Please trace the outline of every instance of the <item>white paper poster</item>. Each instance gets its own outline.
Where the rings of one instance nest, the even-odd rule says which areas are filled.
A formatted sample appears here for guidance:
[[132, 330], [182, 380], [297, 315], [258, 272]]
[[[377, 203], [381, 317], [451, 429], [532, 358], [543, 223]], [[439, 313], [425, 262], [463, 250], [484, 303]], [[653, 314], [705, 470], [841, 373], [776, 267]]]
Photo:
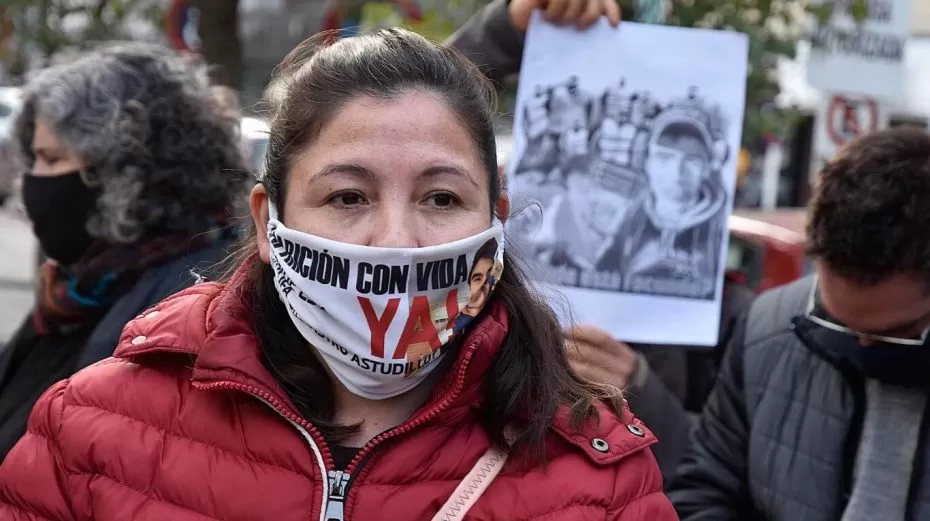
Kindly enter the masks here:
[[888, 111], [877, 99], [860, 96], [831, 95], [826, 97], [820, 106], [814, 122], [814, 148], [812, 156], [812, 178], [818, 174], [825, 162], [833, 158], [842, 146], [859, 136], [888, 127]]
[[508, 222], [508, 238], [524, 259], [530, 260], [536, 278], [568, 299], [570, 318], [577, 323], [596, 324], [625, 341], [661, 344], [714, 345], [717, 341], [728, 219], [732, 207], [745, 98], [748, 46], [745, 34], [627, 23], [614, 30], [604, 20], [585, 32], [549, 25], [536, 16], [528, 32], [518, 92], [514, 134], [515, 155], [510, 171], [512, 206], [515, 210]]
[[808, 62], [808, 81], [812, 87], [826, 91], [877, 97], [893, 101], [904, 96], [904, 50], [910, 31], [911, 0], [868, 0], [868, 13], [865, 20], [856, 20], [850, 13], [850, 6], [854, 0], [828, 0], [833, 3], [832, 15], [826, 24], [816, 27], [811, 37], [811, 53]]

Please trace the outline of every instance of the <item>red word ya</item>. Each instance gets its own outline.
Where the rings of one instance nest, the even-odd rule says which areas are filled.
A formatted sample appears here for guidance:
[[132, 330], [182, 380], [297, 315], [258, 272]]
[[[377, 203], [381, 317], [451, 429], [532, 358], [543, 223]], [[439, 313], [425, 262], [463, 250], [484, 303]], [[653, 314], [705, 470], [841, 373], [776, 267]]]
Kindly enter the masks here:
[[[436, 351], [442, 344], [430, 312], [431, 308], [428, 298], [424, 295], [414, 296], [399, 342], [392, 356], [393, 359], [405, 359], [408, 347], [412, 345], [425, 344], [430, 346], [431, 351]], [[359, 296], [358, 301], [363, 312], [371, 332], [370, 348], [372, 357], [384, 358], [384, 346], [386, 333], [396, 315], [400, 302], [400, 298], [393, 298], [389, 299], [384, 311], [379, 318], [368, 298]], [[453, 321], [459, 311], [457, 289], [452, 289], [446, 297], [446, 311], [449, 322]]]

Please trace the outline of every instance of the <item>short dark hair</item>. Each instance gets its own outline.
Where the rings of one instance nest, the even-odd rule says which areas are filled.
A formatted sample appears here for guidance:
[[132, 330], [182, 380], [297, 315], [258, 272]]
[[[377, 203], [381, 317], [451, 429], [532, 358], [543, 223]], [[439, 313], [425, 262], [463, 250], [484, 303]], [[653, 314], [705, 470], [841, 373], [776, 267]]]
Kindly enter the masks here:
[[807, 228], [807, 249], [810, 256], [822, 262], [835, 274], [856, 283], [868, 285], [878, 283], [898, 274], [914, 274], [930, 282], [930, 135], [923, 129], [901, 127], [872, 133], [852, 141], [822, 168], [810, 207]]
[[498, 242], [495, 238], [491, 238], [480, 247], [476, 253], [473, 260], [472, 269], [473, 270], [475, 265], [482, 259], [488, 259], [495, 260], [498, 248]]
[[706, 160], [709, 160], [712, 153], [706, 142], [704, 137], [699, 129], [693, 124], [682, 122], [676, 122], [668, 125], [661, 129], [657, 138], [656, 143], [661, 145], [676, 148], [682, 140], [691, 139], [700, 144]]

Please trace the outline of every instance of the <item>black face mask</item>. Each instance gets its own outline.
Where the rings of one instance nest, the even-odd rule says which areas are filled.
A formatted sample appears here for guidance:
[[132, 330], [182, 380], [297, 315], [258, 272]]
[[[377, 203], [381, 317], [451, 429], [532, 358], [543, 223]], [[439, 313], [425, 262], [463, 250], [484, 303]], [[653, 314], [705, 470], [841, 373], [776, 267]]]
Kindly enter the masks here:
[[930, 345], [912, 346], [885, 344], [865, 347], [861, 345], [856, 337], [821, 327], [802, 317], [796, 317], [792, 323], [795, 333], [808, 347], [834, 363], [840, 365], [846, 364], [862, 376], [891, 384], [909, 387], [927, 387], [930, 370]]
[[87, 231], [87, 221], [96, 205], [99, 190], [87, 186], [83, 181], [79, 170], [67, 174], [51, 176], [37, 176], [26, 173], [23, 177], [22, 190], [23, 200], [26, 212], [33, 225], [33, 229], [40, 245], [46, 255], [64, 265], [72, 264], [79, 260], [94, 241]]

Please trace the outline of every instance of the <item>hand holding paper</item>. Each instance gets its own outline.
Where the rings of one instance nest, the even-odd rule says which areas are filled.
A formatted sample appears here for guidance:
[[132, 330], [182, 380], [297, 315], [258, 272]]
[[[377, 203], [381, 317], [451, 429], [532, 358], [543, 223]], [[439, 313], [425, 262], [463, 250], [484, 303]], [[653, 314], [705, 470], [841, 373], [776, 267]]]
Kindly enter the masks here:
[[594, 23], [599, 17], [606, 16], [611, 25], [615, 26], [620, 22], [621, 16], [620, 8], [616, 0], [510, 0], [509, 9], [512, 24], [523, 33], [527, 30], [533, 11], [539, 9], [543, 11], [543, 16], [547, 21], [557, 24], [574, 24], [580, 29], [588, 27]]

